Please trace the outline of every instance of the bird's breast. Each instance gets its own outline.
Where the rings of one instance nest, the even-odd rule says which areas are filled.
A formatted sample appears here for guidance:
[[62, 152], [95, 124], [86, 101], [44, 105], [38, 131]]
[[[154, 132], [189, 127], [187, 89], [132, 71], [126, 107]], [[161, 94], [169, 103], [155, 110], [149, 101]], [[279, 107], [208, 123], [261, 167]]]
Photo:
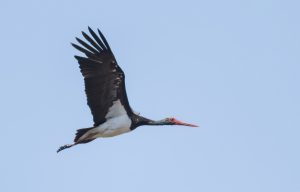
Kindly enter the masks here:
[[112, 118], [108, 119], [106, 122], [100, 125], [95, 129], [94, 130], [96, 133], [96, 137], [111, 137], [119, 135], [130, 131], [131, 124], [132, 122], [130, 118], [126, 115], [122, 115]]

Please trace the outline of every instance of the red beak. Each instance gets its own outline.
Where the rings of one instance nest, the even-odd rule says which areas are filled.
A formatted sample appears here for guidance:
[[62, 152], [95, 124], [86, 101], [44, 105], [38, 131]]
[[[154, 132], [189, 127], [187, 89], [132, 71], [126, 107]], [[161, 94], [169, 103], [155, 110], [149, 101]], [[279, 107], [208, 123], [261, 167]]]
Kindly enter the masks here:
[[174, 125], [180, 125], [193, 127], [197, 127], [199, 126], [195, 125], [183, 122], [176, 120], [172, 121], [176, 124]]

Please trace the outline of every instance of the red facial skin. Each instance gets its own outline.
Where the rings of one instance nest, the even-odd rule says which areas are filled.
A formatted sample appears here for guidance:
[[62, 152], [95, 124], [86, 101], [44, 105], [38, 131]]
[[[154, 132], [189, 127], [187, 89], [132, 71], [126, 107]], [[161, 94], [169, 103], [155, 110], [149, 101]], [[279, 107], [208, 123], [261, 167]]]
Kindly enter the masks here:
[[197, 127], [199, 126], [195, 125], [183, 122], [178, 120], [174, 118], [170, 118], [169, 120], [176, 125], [180, 125], [193, 127]]

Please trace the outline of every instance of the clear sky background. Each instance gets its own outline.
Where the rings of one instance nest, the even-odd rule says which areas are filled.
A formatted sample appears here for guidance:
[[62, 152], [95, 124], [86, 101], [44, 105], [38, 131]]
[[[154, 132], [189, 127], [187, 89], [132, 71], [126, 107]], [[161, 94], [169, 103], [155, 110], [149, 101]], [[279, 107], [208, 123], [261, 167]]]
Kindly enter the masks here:
[[[300, 1], [282, 0], [224, 1], [220, 0], [204, 1], [162, 1], [158, 0], [146, 1], [104, 1], [88, 0], [84, 1], [62, 0], [40, 1], [29, 0], [23, 1], [3, 0], [0, 4], [1, 33], [0, 37], [1, 69], [0, 75], [1, 97], [0, 104], [1, 126], [0, 191], [45, 192], [70, 191], [74, 192], [91, 191], [120, 192], [184, 192], [300, 192], [300, 121], [300, 92], [299, 88], [300, 78]], [[180, 120], [201, 125], [197, 128], [174, 126], [140, 127], [133, 132], [112, 138], [100, 139], [85, 145], [80, 145], [57, 154], [56, 150], [61, 145], [72, 142], [76, 129], [92, 126], [92, 117], [86, 103], [82, 77], [73, 55], [78, 53], [69, 43], [75, 41], [75, 36], [81, 37], [81, 30], [87, 31], [87, 26], [101, 29], [109, 42], [120, 65], [126, 73], [126, 84], [131, 106], [144, 116], [155, 119], [174, 116]]]

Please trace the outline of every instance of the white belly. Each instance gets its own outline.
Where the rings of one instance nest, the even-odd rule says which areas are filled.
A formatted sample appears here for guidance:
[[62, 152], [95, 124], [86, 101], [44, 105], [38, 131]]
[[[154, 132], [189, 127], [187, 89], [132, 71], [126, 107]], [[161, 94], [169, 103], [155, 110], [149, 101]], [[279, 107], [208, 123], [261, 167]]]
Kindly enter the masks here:
[[104, 137], [111, 137], [119, 135], [130, 131], [131, 122], [131, 118], [130, 120], [127, 115], [122, 115], [108, 120], [104, 123], [97, 127], [91, 130], [90, 134], [94, 135], [93, 138]]
[[123, 105], [121, 104], [120, 100], [115, 100], [117, 101], [114, 101], [112, 106], [110, 107], [106, 116], [105, 115], [106, 121], [106, 122], [102, 124], [97, 127], [90, 130], [85, 134], [82, 137], [82, 139], [94, 139], [100, 137], [111, 137], [119, 135], [130, 131], [131, 124], [132, 122], [130, 118], [128, 117]]

